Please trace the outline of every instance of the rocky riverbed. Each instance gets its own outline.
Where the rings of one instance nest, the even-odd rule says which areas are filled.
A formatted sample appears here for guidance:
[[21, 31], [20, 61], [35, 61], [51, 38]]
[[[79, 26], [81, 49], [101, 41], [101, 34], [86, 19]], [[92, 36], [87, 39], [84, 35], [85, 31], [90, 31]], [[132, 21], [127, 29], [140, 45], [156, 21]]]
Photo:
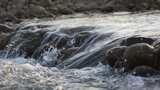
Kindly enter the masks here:
[[160, 82], [159, 84], [160, 79], [159, 75], [160, 70], [159, 65], [160, 65], [159, 58], [159, 49], [160, 45], [159, 40], [160, 31], [159, 30], [160, 14], [157, 10], [157, 12], [151, 12], [132, 14], [125, 12], [110, 14], [96, 14], [89, 16], [79, 14], [72, 16], [66, 16], [57, 18], [57, 20], [49, 19], [39, 19], [25, 20], [18, 24], [0, 24], [0, 59], [0, 68], [1, 66], [0, 75], [0, 90], [64, 90], [132, 90], [144, 90], [149, 89], [158, 90]]

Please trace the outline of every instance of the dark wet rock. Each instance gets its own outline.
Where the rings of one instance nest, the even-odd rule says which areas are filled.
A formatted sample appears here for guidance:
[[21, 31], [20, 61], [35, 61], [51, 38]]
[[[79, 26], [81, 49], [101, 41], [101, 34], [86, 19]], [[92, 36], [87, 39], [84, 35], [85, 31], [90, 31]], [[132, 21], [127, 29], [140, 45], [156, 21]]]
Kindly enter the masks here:
[[[64, 48], [59, 48], [59, 49], [55, 47], [54, 43], [48, 43], [44, 45], [42, 45], [36, 49], [37, 50], [33, 53], [32, 57], [41, 61], [44, 61], [44, 58], [43, 60], [45, 53], [48, 53], [49, 56], [49, 53], [54, 54], [52, 53], [54, 49], [55, 50], [56, 50], [54, 53], [55, 54], [57, 54], [53, 57], [50, 58], [55, 58], [56, 57], [57, 58], [56, 63], [53, 64], [52, 62], [52, 66], [56, 66], [54, 65], [61, 63], [65, 60], [72, 56], [73, 55], [75, 55], [79, 49], [79, 47]], [[51, 64], [48, 65], [51, 66]]]
[[106, 57], [105, 61], [103, 61], [101, 62], [106, 65], [109, 64], [112, 68], [114, 66], [116, 62], [120, 61], [124, 61], [123, 54], [125, 51], [127, 47], [123, 46], [118, 46], [120, 47], [115, 47], [107, 51], [105, 55]]
[[76, 35], [75, 36], [75, 47], [79, 47], [83, 44], [85, 43], [85, 42], [92, 34], [88, 32], [81, 32]]
[[8, 42], [10, 38], [9, 39], [9, 34], [4, 33], [0, 33], [0, 50], [4, 49], [8, 43]]
[[116, 61], [113, 67], [115, 69], [125, 69], [125, 68], [127, 65], [126, 61], [122, 60], [124, 61]]
[[59, 49], [65, 48], [69, 47], [68, 42], [69, 44], [70, 37], [68, 35], [61, 33], [56, 33], [48, 32], [44, 35], [42, 44], [46, 44], [49, 43], [53, 45], [55, 47]]
[[80, 27], [68, 28], [63, 28], [59, 31], [66, 34], [72, 35], [76, 34], [80, 32], [85, 32], [90, 31], [96, 28], [92, 26], [78, 26]]
[[74, 57], [73, 55], [73, 58], [68, 59], [64, 61], [64, 62], [57, 65], [56, 67], [59, 68], [69, 68], [67, 69], [72, 68], [79, 68], [88, 67], [92, 67], [98, 65], [100, 61], [104, 60], [105, 56], [103, 51], [101, 50], [97, 50], [95, 51], [91, 52], [93, 53], [84, 53], [79, 56], [74, 55], [76, 56]]
[[0, 24], [0, 34], [1, 32], [6, 33], [13, 32], [15, 30], [13, 28], [9, 26], [4, 24]]
[[59, 39], [56, 44], [56, 46], [55, 44], [56, 48], [60, 49], [61, 48], [66, 48], [67, 47], [68, 37], [66, 35], [65, 37], [59, 38]]
[[71, 58], [68, 59], [61, 63], [56, 66], [58, 68], [79, 68], [88, 67], [92, 67], [98, 65], [100, 61], [101, 62], [104, 61], [106, 56], [105, 55], [106, 50], [108, 50], [118, 45], [120, 44], [118, 43], [122, 40], [115, 40], [110, 43], [104, 46], [103, 46], [99, 49], [97, 49], [89, 53], [88, 52], [80, 53], [76, 55], [75, 55]]
[[139, 44], [135, 44], [128, 47], [124, 53], [124, 57], [127, 63], [127, 68], [125, 69], [130, 70], [131, 70], [136, 67], [139, 66], [144, 65], [156, 68], [156, 67], [157, 62], [154, 50], [154, 48], [148, 44], [144, 43], [137, 43]]
[[51, 61], [51, 63], [48, 63], [44, 65], [43, 63], [44, 66], [49, 66], [47, 65], [52, 66], [54, 66], [61, 63], [72, 56], [76, 54], [79, 49], [79, 47], [75, 47], [69, 48], [60, 49], [56, 48], [54, 44], [50, 43], [46, 43], [48, 44], [42, 45], [38, 48], [36, 50], [33, 54], [32, 57], [38, 60], [40, 61], [38, 62], [43, 62], [44, 60], [44, 56], [47, 51], [48, 55], [50, 54], [48, 53], [54, 54], [52, 53], [54, 49], [58, 50], [53, 53], [57, 55], [52, 55], [55, 57], [50, 57], [50, 59], [54, 58], [52, 59], [55, 60], [55, 59], [56, 57], [56, 61], [55, 62], [54, 60], [54, 64], [52, 60]]
[[12, 46], [8, 48], [17, 49], [24, 52], [26, 55], [26, 57], [30, 57], [36, 49], [37, 48], [40, 46], [42, 38], [45, 33], [46, 32], [42, 30], [42, 31], [33, 32], [29, 31], [21, 31], [17, 32], [14, 34], [9, 42], [9, 44], [13, 45]]
[[139, 67], [135, 67], [132, 72], [133, 75], [138, 76], [149, 77], [147, 76], [159, 75], [160, 73], [159, 71], [151, 67], [147, 66], [137, 66]]
[[49, 53], [49, 48], [50, 50], [53, 46], [54, 47], [51, 43], [47, 43], [47, 44], [42, 45], [37, 48], [32, 55], [33, 56], [31, 57], [36, 59], [41, 60], [42, 56], [42, 54], [48, 51]]
[[80, 49], [78, 48], [80, 47], [73, 47], [71, 48], [65, 49], [60, 52], [63, 54], [72, 54]]
[[128, 38], [122, 41], [120, 45], [123, 46], [128, 46], [138, 43], [146, 43], [151, 45], [155, 40], [151, 38], [141, 37], [132, 37]]
[[74, 55], [76, 55], [80, 48], [78, 47], [71, 47], [73, 48], [69, 48], [67, 49], [61, 50], [61, 55], [60, 59], [63, 61]]
[[[71, 33], [59, 32], [60, 33], [56, 32], [48, 32], [42, 37], [44, 37], [40, 47], [34, 52], [33, 57], [34, 58], [42, 60], [40, 61], [45, 61], [43, 60], [43, 56], [45, 52], [49, 52], [49, 53], [51, 52], [47, 50], [51, 50], [50, 48], [56, 49], [58, 50], [57, 55], [58, 56], [54, 56], [57, 58], [56, 63], [52, 64], [54, 65], [49, 64], [44, 65], [47, 66], [47, 65], [51, 66], [55, 66], [57, 64], [59, 64], [73, 56], [87, 48], [91, 43], [89, 42], [93, 42], [92, 41], [95, 37], [91, 35], [96, 35], [93, 33], [87, 32], [83, 32], [79, 31], [78, 33], [76, 30], [76, 32], [70, 35], [69, 34]], [[38, 56], [40, 57], [37, 57]]]
[[39, 37], [33, 37], [32, 39], [22, 42], [24, 44], [22, 45], [18, 48], [25, 52], [27, 57], [30, 57], [36, 49], [38, 47], [39, 47], [41, 40]]

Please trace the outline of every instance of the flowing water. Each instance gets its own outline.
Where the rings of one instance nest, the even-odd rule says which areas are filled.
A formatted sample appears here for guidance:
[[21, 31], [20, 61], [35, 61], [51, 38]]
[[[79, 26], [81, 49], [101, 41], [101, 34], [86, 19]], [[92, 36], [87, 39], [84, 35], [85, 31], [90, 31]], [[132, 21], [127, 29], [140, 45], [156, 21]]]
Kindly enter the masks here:
[[[69, 43], [70, 47], [73, 47], [75, 33], [80, 31], [85, 32], [89, 32], [89, 36], [80, 46], [76, 54], [72, 55], [64, 61], [58, 64], [56, 62], [58, 58], [59, 48], [51, 47], [38, 56], [36, 56], [38, 51], [42, 48], [37, 49], [31, 57], [36, 57], [36, 60], [31, 58], [25, 59], [25, 53], [20, 54], [20, 48], [25, 42], [18, 43], [19, 38], [21, 34], [17, 34], [12, 38], [8, 47], [8, 51], [2, 51], [0, 57], [1, 55], [0, 64], [0, 90], [159, 90], [160, 86], [160, 77], [158, 76], [145, 78], [136, 76], [128, 75], [120, 73], [113, 72], [109, 66], [105, 66], [99, 63], [103, 59], [103, 54], [101, 54], [104, 50], [118, 45], [118, 43], [123, 39], [132, 36], [143, 36], [147, 37], [158, 38], [160, 34], [160, 14], [158, 13], [146, 14], [148, 13], [134, 14], [120, 14], [104, 15], [96, 15], [88, 17], [66, 18], [55, 20], [33, 20], [24, 22], [18, 26], [18, 33], [22, 33], [27, 31], [34, 32], [43, 31], [47, 30], [47, 33], [43, 37], [41, 42], [41, 46], [48, 42], [52, 36], [58, 35], [58, 39], [55, 39], [55, 42], [60, 42], [61, 38], [65, 37], [66, 35], [70, 35]], [[11, 47], [15, 47], [15, 51], [12, 51]], [[52, 61], [52, 65], [48, 64]], [[41, 62], [37, 62], [38, 59]], [[43, 67], [47, 65], [49, 67]], [[81, 29], [74, 29], [79, 28]]]

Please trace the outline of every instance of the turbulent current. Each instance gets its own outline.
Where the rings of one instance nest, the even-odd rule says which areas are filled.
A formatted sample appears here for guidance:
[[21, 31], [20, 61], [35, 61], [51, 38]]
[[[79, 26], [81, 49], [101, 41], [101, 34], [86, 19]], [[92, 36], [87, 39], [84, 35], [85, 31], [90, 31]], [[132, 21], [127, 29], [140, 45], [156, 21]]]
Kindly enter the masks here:
[[[99, 62], [103, 59], [103, 54], [100, 53], [103, 52], [105, 47], [105, 50], [117, 45], [123, 39], [132, 36], [142, 36], [156, 38], [160, 36], [160, 13], [146, 13], [136, 14], [118, 13], [107, 15], [80, 16], [75, 17], [77, 18], [61, 18], [57, 20], [29, 20], [25, 21], [17, 26], [17, 33], [13, 36], [9, 42], [8, 47], [6, 51], [1, 51], [0, 68], [0, 90], [158, 90], [160, 87], [160, 78], [159, 76], [144, 78], [145, 77], [132, 76], [132, 75], [115, 72], [108, 66], [104, 66]], [[42, 39], [36, 47], [31, 48], [34, 42], [30, 43], [27, 41], [31, 36], [32, 40], [37, 40], [37, 37], [34, 37], [33, 33], [39, 37], [39, 35]], [[83, 37], [84, 34], [88, 39], [83, 39], [78, 42], [77, 43], [75, 38]], [[27, 37], [27, 39], [21, 38], [23, 34], [29, 31], [30, 33], [22, 37]], [[54, 44], [53, 46], [47, 44], [51, 40], [51, 38]], [[72, 47], [72, 51], [65, 51], [66, 47], [68, 48]], [[35, 48], [37, 49], [31, 54], [22, 52], [30, 52]], [[43, 31], [47, 32], [43, 35], [38, 33]], [[28, 42], [30, 47], [26, 49], [25, 47], [27, 47]], [[68, 41], [64, 44], [66, 37]], [[64, 50], [63, 55], [60, 51]], [[43, 48], [47, 47], [47, 51]], [[49, 47], [45, 46], [46, 43]], [[29, 58], [25, 56], [31, 57]]]

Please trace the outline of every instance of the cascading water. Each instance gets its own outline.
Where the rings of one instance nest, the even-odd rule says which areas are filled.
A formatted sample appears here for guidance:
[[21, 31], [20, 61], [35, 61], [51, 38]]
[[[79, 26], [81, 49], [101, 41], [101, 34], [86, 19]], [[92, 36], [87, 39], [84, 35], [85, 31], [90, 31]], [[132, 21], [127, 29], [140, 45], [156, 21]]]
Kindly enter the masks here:
[[117, 15], [116, 14], [110, 15], [97, 15], [90, 17], [73, 18], [65, 19], [61, 19], [53, 21], [47, 20], [37, 20], [27, 21], [22, 23], [17, 26], [17, 31], [12, 34], [12, 37], [9, 42], [6, 49], [0, 52], [0, 86], [0, 90], [151, 90], [158, 90], [159, 86], [160, 76], [145, 78], [113, 72], [109, 66], [104, 66], [99, 62], [104, 59], [103, 53], [108, 49], [115, 46], [119, 45], [120, 41], [127, 37], [134, 36], [142, 36], [149, 37], [158, 38], [160, 34], [159, 27], [160, 21], [159, 14], [148, 14], [142, 13], [140, 14], [129, 14], [125, 15], [121, 14]]

